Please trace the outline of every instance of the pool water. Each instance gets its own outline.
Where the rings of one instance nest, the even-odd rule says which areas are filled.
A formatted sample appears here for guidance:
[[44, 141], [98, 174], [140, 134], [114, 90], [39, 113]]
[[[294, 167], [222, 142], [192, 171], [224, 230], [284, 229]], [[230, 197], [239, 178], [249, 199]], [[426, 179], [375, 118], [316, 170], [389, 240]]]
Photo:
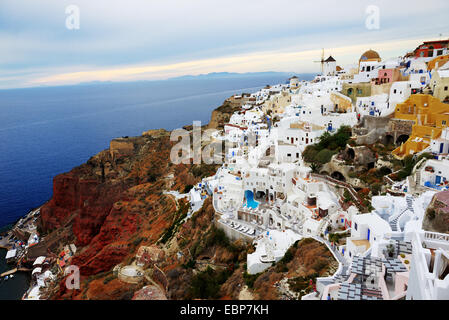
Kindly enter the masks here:
[[251, 208], [257, 208], [259, 204], [258, 202], [254, 200], [254, 195], [252, 191], [246, 190], [245, 193], [246, 203], [246, 207]]

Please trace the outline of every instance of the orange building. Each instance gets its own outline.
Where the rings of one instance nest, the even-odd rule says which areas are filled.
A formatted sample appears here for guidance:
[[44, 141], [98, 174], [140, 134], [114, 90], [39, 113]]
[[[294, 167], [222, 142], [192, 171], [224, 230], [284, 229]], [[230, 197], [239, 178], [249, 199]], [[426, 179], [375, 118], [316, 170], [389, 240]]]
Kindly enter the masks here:
[[441, 67], [449, 61], [449, 55], [442, 55], [444, 56], [439, 56], [435, 58], [428, 62], [428, 71], [430, 71], [434, 69], [437, 69]]
[[436, 98], [430, 95], [420, 94], [412, 95], [404, 102], [397, 105], [395, 111], [393, 118], [414, 121], [411, 135], [406, 142], [392, 152], [395, 157], [402, 159], [407, 155], [417, 153], [423, 150], [429, 146], [432, 139], [437, 139], [441, 134], [442, 129], [446, 127], [449, 122], [449, 105], [441, 102]]

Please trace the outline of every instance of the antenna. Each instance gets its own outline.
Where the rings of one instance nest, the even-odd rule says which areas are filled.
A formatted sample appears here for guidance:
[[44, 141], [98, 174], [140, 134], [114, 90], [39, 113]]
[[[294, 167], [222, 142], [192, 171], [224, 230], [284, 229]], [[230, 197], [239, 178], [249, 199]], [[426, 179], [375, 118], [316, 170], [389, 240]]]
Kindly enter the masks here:
[[321, 60], [319, 61], [313, 61], [316, 63], [321, 63], [321, 75], [323, 75], [324, 71], [324, 47], [322, 50]]

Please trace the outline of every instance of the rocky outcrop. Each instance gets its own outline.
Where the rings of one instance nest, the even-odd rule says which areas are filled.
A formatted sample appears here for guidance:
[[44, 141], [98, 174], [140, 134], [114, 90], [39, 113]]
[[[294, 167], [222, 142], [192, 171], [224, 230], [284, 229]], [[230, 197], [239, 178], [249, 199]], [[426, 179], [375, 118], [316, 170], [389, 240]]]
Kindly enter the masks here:
[[239, 110], [243, 101], [237, 100], [226, 99], [222, 105], [213, 111], [212, 110], [211, 119], [207, 127], [209, 129], [223, 129], [225, 123], [229, 122], [230, 118], [235, 111]]

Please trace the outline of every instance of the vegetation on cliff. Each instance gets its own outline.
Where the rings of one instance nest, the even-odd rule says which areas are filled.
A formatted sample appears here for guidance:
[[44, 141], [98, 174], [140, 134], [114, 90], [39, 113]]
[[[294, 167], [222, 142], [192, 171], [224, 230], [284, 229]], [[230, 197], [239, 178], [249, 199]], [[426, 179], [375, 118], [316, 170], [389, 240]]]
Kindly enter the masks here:
[[331, 134], [327, 131], [322, 134], [319, 138], [319, 142], [306, 147], [302, 155], [305, 162], [311, 163], [316, 172], [323, 164], [324, 164], [330, 161], [332, 156], [337, 153], [343, 148], [345, 148], [351, 136], [351, 128], [348, 126], [341, 126], [335, 134]]

